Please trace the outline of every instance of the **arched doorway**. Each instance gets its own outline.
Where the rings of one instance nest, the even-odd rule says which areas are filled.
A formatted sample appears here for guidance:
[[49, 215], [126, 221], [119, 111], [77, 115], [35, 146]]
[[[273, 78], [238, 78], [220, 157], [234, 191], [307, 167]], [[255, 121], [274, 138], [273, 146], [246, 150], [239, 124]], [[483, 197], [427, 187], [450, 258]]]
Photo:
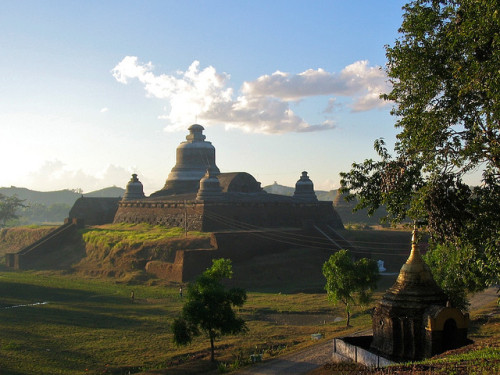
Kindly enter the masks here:
[[450, 318], [445, 321], [443, 331], [443, 351], [448, 351], [446, 350], [454, 349], [458, 347], [458, 342], [457, 325], [454, 319]]

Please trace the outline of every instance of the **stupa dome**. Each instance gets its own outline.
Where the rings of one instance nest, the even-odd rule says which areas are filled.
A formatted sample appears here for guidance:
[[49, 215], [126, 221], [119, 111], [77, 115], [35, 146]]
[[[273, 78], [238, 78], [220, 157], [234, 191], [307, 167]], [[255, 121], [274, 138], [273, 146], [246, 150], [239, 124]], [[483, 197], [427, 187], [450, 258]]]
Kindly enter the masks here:
[[203, 200], [203, 201], [220, 199], [222, 196], [222, 189], [218, 179], [210, 169], [208, 169], [205, 175], [200, 181], [199, 186], [199, 190], [197, 195], [196, 200]]
[[128, 183], [126, 187], [126, 190], [123, 197], [123, 200], [133, 200], [145, 198], [145, 195], [143, 191], [143, 187], [142, 183], [138, 180], [137, 175], [138, 174], [132, 174], [132, 178], [131, 179]]
[[314, 191], [313, 183], [308, 176], [306, 171], [303, 171], [301, 177], [297, 182], [295, 186], [295, 191], [293, 197], [304, 201], [317, 202], [317, 197]]

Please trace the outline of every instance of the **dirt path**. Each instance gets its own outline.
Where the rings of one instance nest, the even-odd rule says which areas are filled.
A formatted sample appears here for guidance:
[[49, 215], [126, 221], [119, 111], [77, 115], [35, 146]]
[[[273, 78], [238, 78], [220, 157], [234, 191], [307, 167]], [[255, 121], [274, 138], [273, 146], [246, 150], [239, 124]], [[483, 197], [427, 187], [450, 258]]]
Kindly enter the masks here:
[[[263, 375], [286, 374], [306, 374], [315, 369], [332, 361], [332, 340], [326, 340], [322, 342], [298, 352], [283, 356], [277, 359], [270, 360], [260, 364], [242, 370], [234, 373], [240, 375]], [[497, 299], [497, 288], [493, 287], [475, 295], [470, 299], [471, 305], [470, 310], [473, 311]], [[354, 334], [361, 335], [367, 335], [371, 334], [371, 329], [369, 330], [360, 331]]]

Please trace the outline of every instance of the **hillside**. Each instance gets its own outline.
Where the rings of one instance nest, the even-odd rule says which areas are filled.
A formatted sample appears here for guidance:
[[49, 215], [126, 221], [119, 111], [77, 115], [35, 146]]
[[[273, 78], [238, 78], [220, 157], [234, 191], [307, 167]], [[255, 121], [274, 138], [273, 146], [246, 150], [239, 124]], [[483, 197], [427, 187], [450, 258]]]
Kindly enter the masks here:
[[62, 223], [68, 215], [71, 208], [77, 199], [82, 196], [89, 197], [120, 197], [124, 195], [125, 190], [114, 186], [83, 194], [77, 191], [65, 189], [66, 190], [44, 192], [31, 190], [26, 188], [12, 187], [8, 188], [4, 187], [0, 189], [0, 194], [7, 196], [16, 196], [24, 201], [25, 207], [19, 209], [17, 213], [19, 219], [8, 224], [12, 226], [37, 224], [53, 224]]
[[16, 195], [20, 199], [25, 200], [25, 203], [34, 203], [41, 204], [47, 206], [54, 204], [62, 204], [71, 205], [82, 195], [74, 191], [68, 190], [52, 191], [46, 192], [36, 191], [25, 188], [21, 188], [12, 186], [8, 188], [4, 187], [0, 188], [0, 194], [7, 196], [12, 196]]
[[64, 204], [72, 206], [76, 200], [82, 196], [91, 197], [120, 197], [124, 195], [125, 190], [114, 186], [83, 194], [76, 191], [67, 189], [63, 190], [45, 192], [32, 190], [25, 188], [10, 186], [12, 187], [0, 187], [0, 194], [7, 196], [11, 196], [15, 195], [20, 199], [25, 200], [29, 204], [39, 204], [47, 206], [55, 204]]

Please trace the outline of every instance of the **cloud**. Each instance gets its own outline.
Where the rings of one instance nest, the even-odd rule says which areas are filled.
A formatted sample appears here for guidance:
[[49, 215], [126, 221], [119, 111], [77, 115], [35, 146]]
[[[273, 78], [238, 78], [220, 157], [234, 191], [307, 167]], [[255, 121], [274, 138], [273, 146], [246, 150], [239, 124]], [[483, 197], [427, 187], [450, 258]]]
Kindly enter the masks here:
[[28, 186], [44, 186], [44, 190], [51, 190], [74, 189], [81, 188], [85, 192], [89, 192], [111, 186], [116, 186], [125, 187], [130, 178], [131, 172], [125, 168], [113, 165], [109, 165], [102, 171], [95, 175], [89, 174], [80, 169], [76, 170], [68, 169], [64, 163], [59, 160], [47, 161], [36, 171], [32, 172], [27, 176], [24, 183]]
[[[369, 66], [367, 61], [359, 61], [346, 67], [339, 73], [330, 73], [322, 69], [311, 69], [299, 74], [291, 74], [278, 71], [270, 75], [263, 75], [254, 81], [244, 82], [240, 90], [240, 95], [235, 98], [234, 90], [228, 86], [230, 76], [225, 73], [219, 74], [212, 65], [201, 70], [199, 61], [194, 61], [186, 71], [178, 71], [173, 74], [154, 75], [153, 71], [154, 67], [151, 62], [141, 63], [136, 56], [127, 56], [112, 69], [112, 74], [118, 82], [126, 84], [135, 79], [142, 83], [148, 96], [167, 100], [169, 104], [164, 115], [158, 117], [167, 121], [166, 131], [184, 130], [187, 122], [197, 119], [207, 125], [223, 124], [228, 128], [238, 128], [248, 132], [263, 133], [309, 132], [333, 129], [335, 126], [330, 119], [319, 124], [311, 124], [290, 109], [290, 104], [308, 97], [333, 95], [352, 97], [353, 102], [350, 108], [354, 111], [365, 111], [385, 105], [377, 96], [388, 90], [385, 74], [378, 68]], [[330, 98], [325, 113], [332, 113], [335, 98]]]
[[[369, 67], [367, 60], [356, 62], [344, 68], [339, 74], [326, 72], [324, 69], [310, 70], [295, 75], [278, 71], [270, 75], [265, 75], [252, 82], [245, 82], [242, 89], [244, 94], [256, 97], [267, 96], [279, 98], [283, 100], [292, 101], [300, 100], [306, 97], [317, 96], [336, 95], [354, 97], [352, 108], [357, 111], [364, 111], [383, 106], [384, 102], [377, 97], [390, 89], [384, 72], [379, 67]], [[329, 104], [333, 101], [331, 97]]]
[[105, 107], [103, 107], [100, 111], [100, 113], [104, 113], [109, 111], [109, 108]]
[[324, 109], [323, 113], [329, 113], [327, 114], [333, 113], [336, 108], [340, 108], [340, 105], [336, 102], [336, 98], [330, 98], [328, 101], [327, 107]]

